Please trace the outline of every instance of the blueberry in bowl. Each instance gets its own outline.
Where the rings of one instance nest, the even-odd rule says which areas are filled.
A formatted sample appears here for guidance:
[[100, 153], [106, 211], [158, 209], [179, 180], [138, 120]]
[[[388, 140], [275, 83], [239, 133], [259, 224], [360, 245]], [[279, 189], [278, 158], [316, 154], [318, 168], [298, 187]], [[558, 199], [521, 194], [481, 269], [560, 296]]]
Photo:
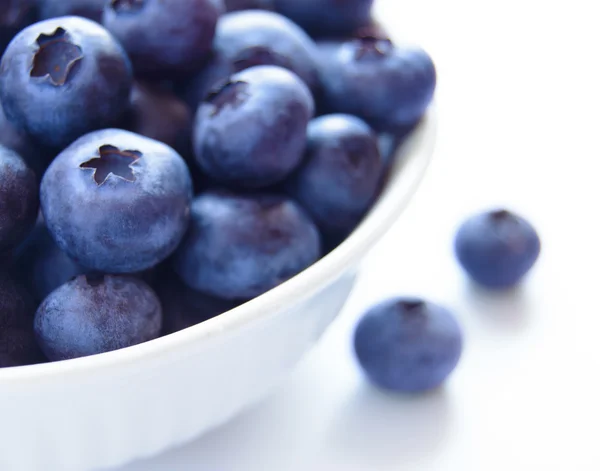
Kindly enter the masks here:
[[87, 132], [116, 124], [126, 109], [132, 81], [132, 73], [129, 59], [117, 41], [100, 25], [92, 21], [77, 17], [65, 17], [36, 23], [20, 32], [9, 45], [0, 64], [0, 98], [7, 118], [16, 127], [23, 130], [41, 144], [60, 149]]
[[[186, 163], [171, 146], [139, 134], [145, 134], [172, 143], [166, 128], [172, 116], [142, 105], [132, 110], [131, 80], [118, 109], [111, 117], [138, 134], [94, 121], [102, 130], [86, 130], [96, 107], [88, 105], [86, 116], [61, 116], [61, 130], [71, 118], [82, 125], [63, 145], [51, 140], [58, 148], [41, 184], [41, 205], [48, 243], [37, 244], [35, 234], [2, 257], [14, 267], [33, 244], [40, 267], [57, 264], [57, 283], [46, 283], [44, 300], [9, 328], [37, 341], [49, 363], [0, 369], [0, 414], [12, 433], [3, 435], [2, 465], [5, 469], [74, 471], [113, 468], [186, 442], [230, 419], [263, 396], [289, 372], [332, 322], [350, 294], [361, 259], [395, 221], [417, 187], [430, 159], [435, 132], [435, 114], [427, 112], [380, 174], [371, 118], [363, 115], [345, 118], [339, 136], [330, 130], [322, 141], [307, 134], [309, 126], [290, 122], [293, 145], [278, 138], [272, 144], [280, 150], [278, 159], [267, 144], [259, 154], [239, 144], [238, 151], [262, 166], [269, 161], [278, 169], [264, 182], [236, 180], [233, 173], [216, 183], [199, 161]], [[287, 26], [273, 29], [249, 28], [241, 45], [230, 48], [244, 53], [234, 61], [225, 60], [225, 73], [199, 98], [205, 110], [227, 112], [233, 121], [247, 99], [245, 86], [226, 86], [233, 75], [262, 68], [280, 42], [290, 48], [290, 29], [300, 31], [302, 49], [312, 49], [315, 43], [296, 25], [272, 13]], [[309, 201], [291, 195], [289, 183], [310, 161], [320, 162], [313, 149], [326, 148], [326, 142], [337, 142], [340, 153], [330, 160], [338, 171], [325, 171], [323, 177], [338, 195], [355, 194], [353, 205], [340, 204], [336, 218], [347, 212], [363, 215], [350, 235], [324, 257], [325, 225]], [[161, 78], [143, 98], [163, 110], [161, 97], [174, 104], [169, 90], [179, 91], [179, 79], [188, 80], [187, 70], [205, 67], [205, 60], [221, 58], [227, 50], [200, 46], [198, 60], [184, 69], [159, 66], [160, 57], [152, 58], [156, 70], [138, 73], [139, 83]], [[308, 80], [284, 62], [266, 65], [295, 78], [288, 94], [281, 95], [280, 107], [270, 104], [263, 114], [277, 122], [291, 97], [310, 96]], [[247, 138], [252, 122], [248, 118], [231, 127], [223, 144]], [[119, 2], [123, 14], [140, 15], [149, 1]], [[159, 275], [146, 282], [129, 274], [148, 267]], [[200, 173], [203, 182], [192, 199], [190, 171]], [[21, 124], [18, 131], [41, 145], [41, 136]], [[379, 182], [368, 209], [362, 209], [376, 174]], [[352, 163], [365, 164], [364, 175], [352, 175]], [[306, 70], [315, 70], [318, 89], [321, 64], [317, 59]], [[198, 148], [210, 147], [207, 135], [195, 139]], [[26, 345], [17, 334], [9, 335], [13, 345]], [[84, 273], [70, 272], [65, 261], [74, 263]], [[123, 123], [134, 111], [142, 121]], [[334, 179], [345, 175], [352, 189]], [[18, 364], [36, 362], [18, 355]], [[99, 41], [113, 34], [100, 29]], [[6, 112], [13, 126], [20, 124], [10, 112]], [[46, 281], [52, 271], [40, 268]], [[216, 160], [215, 168], [231, 168]], [[282, 57], [291, 55], [280, 49], [275, 51]], [[306, 112], [309, 98], [300, 107]], [[54, 109], [44, 101], [43, 110]], [[44, 452], [50, 442], [53, 453]]]
[[188, 225], [192, 188], [190, 173], [182, 157], [166, 144], [122, 130], [109, 129], [91, 133], [80, 138], [55, 158], [43, 177], [40, 190], [41, 208], [48, 228], [59, 247], [80, 264], [93, 270], [109, 273], [134, 273], [153, 267], [168, 257], [177, 247], [184, 235]]
[[162, 0], [109, 0], [106, 4], [103, 17], [103, 24], [122, 44], [130, 57], [137, 76], [150, 78], [171, 79], [184, 77], [199, 71], [211, 51], [217, 21], [224, 10], [223, 0], [171, 0], [167, 2]]
[[314, 102], [309, 90], [299, 77], [285, 69], [273, 66], [257, 66], [233, 75], [219, 87], [214, 89], [198, 108], [193, 134], [195, 157], [201, 169], [218, 182], [235, 187], [260, 188], [279, 183], [300, 164], [306, 143], [306, 131], [308, 123], [314, 112]]
[[377, 131], [392, 131], [417, 122], [423, 115], [433, 99], [437, 80], [436, 69], [430, 56], [421, 48], [410, 46], [397, 46], [389, 39], [376, 36], [365, 36], [348, 40], [324, 61], [322, 60], [321, 77], [325, 108], [330, 112], [353, 114], [365, 120]]
[[302, 205], [315, 221], [330, 244], [336, 245], [350, 234], [358, 224], [375, 199], [383, 171], [383, 163], [379, 150], [376, 134], [364, 121], [351, 115], [335, 114], [322, 116], [311, 121], [308, 127], [306, 153], [303, 163], [287, 181], [286, 188], [289, 194]]
[[107, 0], [38, 0], [39, 15], [41, 19], [47, 19], [65, 16], [77, 16], [87, 18], [101, 24], [104, 7]]
[[288, 17], [308, 31], [317, 36], [328, 36], [349, 33], [363, 26], [368, 25], [371, 19], [371, 10], [374, 0], [274, 0], [276, 11]]

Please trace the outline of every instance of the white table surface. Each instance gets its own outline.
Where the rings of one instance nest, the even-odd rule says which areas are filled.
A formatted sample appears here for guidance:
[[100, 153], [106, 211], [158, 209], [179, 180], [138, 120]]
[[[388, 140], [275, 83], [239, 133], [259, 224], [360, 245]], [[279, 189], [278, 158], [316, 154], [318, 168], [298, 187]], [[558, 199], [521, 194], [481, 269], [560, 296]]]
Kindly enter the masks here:
[[[600, 470], [598, 427], [600, 420], [600, 305], [598, 301], [600, 250], [600, 149], [600, 30], [593, 0], [573, 0], [569, 2], [458, 0], [378, 0], [377, 10], [387, 27], [424, 45], [435, 58], [439, 71], [439, 140], [435, 162], [414, 202], [383, 243], [377, 246], [364, 265], [359, 283], [343, 314], [286, 384], [259, 406], [220, 429], [183, 448], [151, 460], [130, 465], [117, 471], [280, 471], [295, 470], [393, 471]], [[349, 346], [352, 328], [362, 309], [383, 297], [402, 293], [419, 294], [454, 307], [466, 331], [466, 348], [461, 364], [444, 389], [421, 398], [388, 397], [368, 387], [358, 371]], [[471, 289], [452, 257], [451, 242], [456, 225], [470, 212], [495, 205], [509, 205], [535, 222], [543, 237], [543, 257], [521, 290], [505, 296], [491, 297]]]

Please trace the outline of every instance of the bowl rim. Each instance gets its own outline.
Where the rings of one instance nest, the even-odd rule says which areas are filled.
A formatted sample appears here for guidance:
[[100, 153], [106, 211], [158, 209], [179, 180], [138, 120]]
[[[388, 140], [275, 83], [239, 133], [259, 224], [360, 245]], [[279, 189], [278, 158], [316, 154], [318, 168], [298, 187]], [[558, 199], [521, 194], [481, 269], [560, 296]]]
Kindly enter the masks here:
[[359, 261], [371, 248], [394, 224], [413, 196], [422, 180], [432, 159], [437, 131], [437, 117], [435, 106], [431, 106], [419, 124], [412, 132], [395, 155], [395, 161], [390, 170], [390, 177], [377, 201], [369, 213], [351, 235], [335, 249], [317, 262], [299, 274], [266, 293], [227, 312], [201, 323], [183, 330], [145, 343], [106, 353], [62, 361], [0, 369], [0, 386], [15, 383], [22, 383], [77, 374], [83, 371], [89, 374], [124, 364], [129, 364], [169, 353], [195, 343], [205, 341], [224, 333], [238, 331], [249, 325], [274, 314], [282, 305], [298, 304], [312, 296], [323, 287], [331, 284], [343, 273]]

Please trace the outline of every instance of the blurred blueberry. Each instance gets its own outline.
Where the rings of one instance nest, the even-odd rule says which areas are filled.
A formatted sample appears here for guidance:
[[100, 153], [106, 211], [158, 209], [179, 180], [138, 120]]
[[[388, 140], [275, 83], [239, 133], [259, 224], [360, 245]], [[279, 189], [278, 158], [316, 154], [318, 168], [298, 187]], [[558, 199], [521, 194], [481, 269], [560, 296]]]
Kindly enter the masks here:
[[383, 169], [383, 163], [378, 150], [376, 136], [368, 125], [354, 116], [340, 114], [322, 116], [311, 121], [308, 128], [308, 142], [305, 158], [301, 166], [292, 176], [286, 186], [288, 192], [312, 217], [326, 238], [338, 243], [347, 237], [354, 229], [374, 201]]
[[413, 298], [396, 298], [380, 303], [369, 310], [358, 323], [354, 336], [354, 349], [359, 362], [366, 375], [373, 384], [384, 389], [400, 392], [416, 393], [433, 389], [441, 385], [455, 368], [461, 356], [463, 344], [462, 331], [454, 316], [444, 307]]
[[187, 228], [192, 191], [191, 177], [184, 161], [173, 149], [157, 141], [122, 130], [110, 129], [91, 133], [82, 137], [62, 152], [52, 163], [43, 178], [41, 188], [41, 206], [48, 229], [60, 248], [81, 264], [93, 270], [111, 273], [130, 273], [142, 271], [152, 267], [168, 257], [177, 247]]
[[247, 188], [258, 188], [272, 185], [282, 180], [294, 170], [301, 161], [306, 142], [307, 125], [314, 112], [314, 102], [306, 85], [294, 74], [280, 67], [260, 66], [251, 68], [234, 75], [201, 104], [197, 113], [193, 139], [196, 159], [202, 169], [215, 180], [233, 186]]
[[137, 278], [121, 276], [99, 276], [81, 275], [52, 292], [42, 303], [37, 310], [34, 323], [35, 333], [41, 348], [48, 358], [53, 361], [63, 360], [98, 354], [132, 346], [157, 338], [160, 334], [162, 323], [161, 305], [156, 295], [148, 285]]
[[254, 9], [273, 10], [273, 0], [225, 0], [225, 4], [227, 11], [234, 11], [243, 10]]
[[187, 160], [192, 159], [192, 145], [191, 140], [193, 117], [192, 112], [185, 103], [181, 100], [171, 91], [152, 83], [136, 81], [133, 86], [130, 99], [131, 105], [126, 126], [128, 130], [146, 137], [165, 143], [174, 149]]
[[38, 0], [40, 19], [47, 19], [66, 16], [77, 16], [86, 18], [101, 23], [102, 19], [103, 10], [107, 0]]
[[0, 54], [1, 56], [6, 47], [16, 34], [24, 28], [36, 21], [37, 15], [36, 0], [2, 0], [0, 8]]
[[311, 90], [316, 91], [319, 87], [317, 52], [315, 43], [302, 29], [284, 17], [273, 12], [254, 10], [229, 13], [222, 17], [217, 27], [214, 46], [215, 53], [231, 64], [231, 73], [238, 72], [257, 65], [275, 65], [291, 70], [303, 80]]
[[455, 243], [455, 251], [458, 259], [464, 269], [475, 282], [490, 289], [505, 289], [510, 288], [518, 284], [534, 265], [538, 258], [541, 250], [541, 241], [534, 227], [523, 218], [505, 209], [486, 212], [472, 216], [463, 223], [456, 234]]
[[416, 122], [422, 117], [433, 98], [436, 82], [436, 71], [431, 58], [422, 49], [407, 47], [395, 47], [389, 40], [372, 37], [360, 37], [346, 42], [325, 61], [321, 61], [322, 69], [321, 76], [325, 103], [330, 112], [347, 113], [361, 117], [378, 131], [393, 131]]
[[38, 183], [34, 172], [28, 167], [20, 156], [13, 151], [0, 145], [0, 252], [13, 248], [24, 240], [33, 227], [38, 213], [39, 202], [38, 197]]
[[274, 0], [275, 10], [286, 16], [312, 34], [320, 36], [349, 33], [356, 29], [369, 24], [371, 17], [371, 10], [374, 0]]
[[321, 254], [319, 233], [313, 222], [293, 201], [278, 195], [257, 194], [244, 196], [220, 192], [208, 192], [197, 197], [192, 204], [192, 222], [188, 234], [174, 257], [174, 268], [183, 281], [190, 287], [210, 295], [228, 299], [251, 299], [273, 288], [299, 273], [318, 260]]
[[225, 8], [222, 0], [170, 0], [166, 2], [162, 0], [107, 0], [103, 18], [103, 23], [123, 45], [131, 59], [136, 75], [140, 77], [167, 78], [179, 78], [190, 75], [200, 70], [211, 51], [217, 20]]

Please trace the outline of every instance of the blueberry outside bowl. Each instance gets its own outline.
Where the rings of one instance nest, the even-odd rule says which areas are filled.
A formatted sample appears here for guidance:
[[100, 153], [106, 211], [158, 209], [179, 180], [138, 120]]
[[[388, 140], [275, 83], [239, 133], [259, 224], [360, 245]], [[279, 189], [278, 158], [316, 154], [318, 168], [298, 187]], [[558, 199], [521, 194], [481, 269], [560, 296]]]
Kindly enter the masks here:
[[0, 444], [0, 471], [81, 471], [119, 466], [135, 459], [154, 455], [188, 441], [229, 420], [245, 408], [263, 398], [298, 362], [320, 337], [340, 311], [352, 289], [358, 264], [395, 222], [414, 194], [429, 164], [434, 145], [436, 130], [435, 110], [431, 109], [400, 151], [380, 198], [365, 220], [345, 242], [317, 263], [294, 278], [265, 294], [229, 312], [186, 330], [137, 346], [105, 354], [61, 362], [0, 370]]

